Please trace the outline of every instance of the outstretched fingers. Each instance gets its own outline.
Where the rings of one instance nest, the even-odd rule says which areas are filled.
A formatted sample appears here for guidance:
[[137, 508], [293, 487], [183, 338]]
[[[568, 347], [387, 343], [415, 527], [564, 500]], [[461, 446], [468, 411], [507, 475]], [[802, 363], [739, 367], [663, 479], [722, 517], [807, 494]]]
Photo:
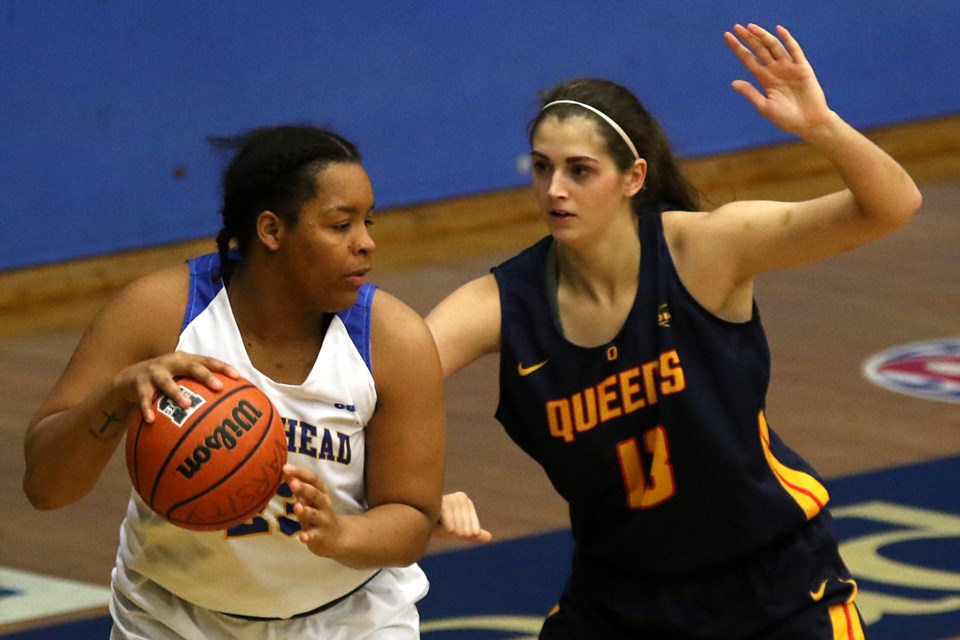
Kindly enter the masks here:
[[783, 40], [756, 24], [751, 23], [746, 26], [739, 24], [734, 25], [733, 33], [727, 31], [724, 35], [726, 44], [749, 70], [756, 74], [764, 67], [779, 61], [790, 61], [798, 59], [794, 52], [799, 53], [802, 60], [802, 54], [797, 43], [783, 27], [778, 26], [777, 31]]
[[763, 57], [775, 60], [787, 60], [791, 59], [790, 53], [781, 41], [771, 33], [758, 25], [752, 23], [747, 26], [747, 31], [754, 37], [751, 41], [751, 46], [756, 46], [763, 52]]
[[730, 49], [750, 72], [756, 73], [761, 69], [763, 65], [749, 48], [746, 47], [741, 39], [744, 28], [739, 24], [734, 27], [735, 33], [725, 32], [724, 37], [725, 42]]
[[303, 528], [298, 539], [318, 555], [328, 555], [331, 549], [331, 545], [340, 533], [338, 520], [333, 508], [332, 499], [326, 486], [316, 473], [286, 463], [283, 469], [285, 481], [296, 499], [293, 510]]
[[777, 28], [778, 34], [786, 50], [794, 61], [798, 63], [807, 63], [807, 60], [801, 47], [792, 35], [785, 27], [778, 25]]

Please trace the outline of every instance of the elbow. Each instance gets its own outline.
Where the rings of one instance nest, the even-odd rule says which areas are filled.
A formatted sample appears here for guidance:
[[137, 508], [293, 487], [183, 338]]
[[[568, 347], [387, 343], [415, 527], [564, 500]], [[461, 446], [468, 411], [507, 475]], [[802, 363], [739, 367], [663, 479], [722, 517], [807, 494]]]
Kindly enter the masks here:
[[921, 210], [923, 203], [923, 197], [922, 193], [916, 185], [913, 185], [912, 196], [910, 201], [909, 214], [908, 218], [912, 218], [913, 215]]
[[910, 221], [917, 212], [922, 208], [923, 200], [923, 196], [916, 184], [911, 181], [909, 188], [903, 195], [903, 199], [900, 209], [900, 216], [898, 220], [900, 225], [904, 225]]
[[397, 554], [389, 565], [400, 567], [410, 565], [419, 561], [426, 555], [437, 523], [439, 519], [439, 510], [435, 518], [431, 519], [429, 514], [421, 510], [422, 515], [427, 516], [424, 522], [418, 522], [410, 533], [409, 542], [397, 550]]
[[923, 196], [919, 189], [911, 182], [908, 188], [904, 189], [897, 199], [889, 201], [887, 207], [882, 210], [875, 211], [872, 216], [874, 223], [880, 225], [879, 228], [882, 234], [890, 233], [904, 226], [910, 222], [916, 213], [920, 211], [923, 201]]
[[919, 212], [923, 203], [923, 195], [915, 183], [911, 179], [903, 188], [899, 195], [898, 199], [894, 201], [896, 205], [895, 213], [892, 215], [893, 221], [897, 226], [901, 226], [909, 222], [917, 212]]
[[394, 566], [406, 566], [418, 562], [426, 555], [436, 524], [439, 520], [439, 508], [434, 517], [431, 517], [431, 513], [425, 510], [420, 510], [425, 517], [425, 523], [420, 524], [418, 523], [416, 532], [411, 536], [410, 543], [400, 550], [398, 556], [394, 562]]
[[61, 505], [55, 498], [56, 492], [51, 490], [50, 483], [42, 481], [44, 477], [49, 477], [30, 455], [29, 445], [26, 449], [26, 467], [22, 481], [22, 490], [31, 506], [38, 511], [46, 511], [55, 509]]
[[38, 511], [46, 511], [53, 510], [63, 505], [59, 504], [51, 493], [44, 491], [31, 482], [28, 476], [25, 475], [22, 486], [23, 490], [31, 506]]
[[414, 545], [397, 561], [397, 566], [408, 566], [420, 561], [426, 555], [432, 535], [433, 529], [432, 526], [426, 536], [424, 536]]
[[31, 473], [29, 467], [22, 482], [22, 489], [32, 507], [39, 511], [50, 511], [66, 506], [80, 499], [87, 491], [74, 492], [58, 490], [56, 486], [39, 481], [37, 473]]

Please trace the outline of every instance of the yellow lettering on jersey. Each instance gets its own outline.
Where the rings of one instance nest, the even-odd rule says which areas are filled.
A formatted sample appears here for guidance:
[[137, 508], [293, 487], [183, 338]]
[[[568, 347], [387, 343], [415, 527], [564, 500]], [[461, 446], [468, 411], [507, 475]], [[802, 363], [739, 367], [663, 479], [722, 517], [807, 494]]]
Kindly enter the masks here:
[[675, 349], [661, 354], [659, 364], [659, 369], [662, 377], [661, 392], [664, 395], [668, 395], [681, 392], [686, 388], [684, 371], [680, 365], [679, 355]]
[[616, 389], [617, 376], [610, 376], [602, 382], [597, 387], [599, 399], [600, 421], [605, 422], [622, 415], [622, 410], [616, 403], [618, 399], [618, 395]]
[[568, 442], [573, 442], [577, 433], [583, 433], [614, 419], [657, 403], [659, 396], [683, 392], [686, 388], [685, 376], [677, 350], [671, 350], [663, 353], [656, 359], [608, 377], [599, 383], [577, 392], [567, 398], [549, 400], [545, 406], [550, 435]]
[[618, 443], [617, 449], [622, 475], [626, 489], [628, 505], [631, 509], [647, 509], [658, 505], [670, 499], [676, 492], [674, 474], [670, 458], [666, 430], [659, 425], [643, 433], [644, 450], [651, 456], [649, 474], [645, 471], [636, 437]]
[[623, 372], [619, 376], [621, 397], [624, 411], [627, 415], [647, 405], [640, 385], [633, 381], [640, 375], [640, 370], [638, 366], [634, 368]]
[[657, 394], [656, 389], [657, 375], [659, 367], [659, 361], [652, 361], [643, 364], [641, 367], [647, 401], [651, 405], [657, 403]]
[[596, 408], [595, 391], [592, 387], [572, 396], [573, 414], [576, 431], [581, 432], [589, 430], [598, 424], [598, 417]]
[[573, 429], [573, 424], [571, 417], [570, 400], [566, 399], [547, 401], [546, 408], [549, 428], [551, 436], [563, 438], [567, 442], [571, 442], [574, 440]]

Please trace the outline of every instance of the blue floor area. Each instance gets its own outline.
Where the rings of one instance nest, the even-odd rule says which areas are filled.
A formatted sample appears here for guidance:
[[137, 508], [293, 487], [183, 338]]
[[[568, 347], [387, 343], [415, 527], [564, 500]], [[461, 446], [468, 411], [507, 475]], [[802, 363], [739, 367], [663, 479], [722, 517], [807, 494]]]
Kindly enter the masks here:
[[[870, 640], [943, 640], [960, 636], [960, 476], [960, 456], [911, 466], [830, 481], [828, 485], [837, 533], [846, 559], [859, 581], [861, 592], [858, 602], [867, 622]], [[514, 638], [535, 635], [538, 623], [554, 604], [565, 582], [572, 545], [569, 532], [561, 531], [430, 556], [421, 562], [432, 583], [430, 594], [419, 604], [424, 626], [423, 637], [428, 640]], [[83, 640], [109, 637], [110, 619], [100, 618], [36, 629], [4, 636], [4, 640]]]

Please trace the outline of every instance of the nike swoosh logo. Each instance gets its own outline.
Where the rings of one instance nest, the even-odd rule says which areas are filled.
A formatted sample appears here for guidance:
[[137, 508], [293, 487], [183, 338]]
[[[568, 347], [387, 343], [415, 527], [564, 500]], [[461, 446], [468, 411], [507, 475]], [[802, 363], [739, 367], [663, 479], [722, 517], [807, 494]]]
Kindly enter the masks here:
[[518, 363], [518, 367], [517, 369], [520, 376], [526, 376], [536, 371], [547, 364], [549, 360], [545, 360], [529, 367], [524, 367], [522, 363]]
[[825, 589], [828, 581], [824, 581], [820, 586], [818, 590], [809, 592], [810, 596], [814, 602], [819, 602], [823, 597], [825, 593]]
[[[856, 581], [852, 579], [839, 579], [839, 582], [850, 585], [851, 589], [851, 594], [846, 601], [848, 604], [853, 602], [857, 596], [859, 590]], [[824, 581], [816, 591], [810, 591], [809, 594], [814, 602], [818, 602], [825, 596], [825, 589], [828, 581]]]

